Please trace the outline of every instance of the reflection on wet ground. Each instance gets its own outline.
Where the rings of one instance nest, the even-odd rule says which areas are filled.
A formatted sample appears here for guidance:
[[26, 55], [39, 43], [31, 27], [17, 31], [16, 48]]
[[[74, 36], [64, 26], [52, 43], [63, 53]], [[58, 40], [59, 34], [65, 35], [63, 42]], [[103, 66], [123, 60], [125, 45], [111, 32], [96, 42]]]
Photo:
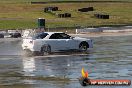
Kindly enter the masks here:
[[[84, 67], [89, 73], [89, 77], [92, 79], [128, 79], [132, 80], [132, 43], [131, 36], [121, 37], [105, 37], [93, 38], [94, 42], [94, 48], [88, 51], [90, 52], [86, 55], [63, 55], [61, 56], [57, 55], [45, 56], [47, 57], [40, 56], [28, 57], [22, 56], [22, 52], [21, 45], [20, 47], [21, 41], [20, 40], [10, 41], [0, 41], [0, 88], [82, 88], [78, 81], [78, 79], [81, 75], [81, 68]], [[131, 88], [132, 86], [122, 86], [124, 87], [118, 86], [90, 86], [87, 88]]]
[[13, 56], [11, 55], [21, 55], [22, 51], [20, 44], [21, 44], [21, 39], [17, 38], [19, 39], [15, 38], [11, 39], [12, 38], [8, 38], [6, 39], [5, 37], [4, 39], [0, 39], [0, 55], [3, 55], [1, 56], [5, 55], [5, 56], [9, 55]]

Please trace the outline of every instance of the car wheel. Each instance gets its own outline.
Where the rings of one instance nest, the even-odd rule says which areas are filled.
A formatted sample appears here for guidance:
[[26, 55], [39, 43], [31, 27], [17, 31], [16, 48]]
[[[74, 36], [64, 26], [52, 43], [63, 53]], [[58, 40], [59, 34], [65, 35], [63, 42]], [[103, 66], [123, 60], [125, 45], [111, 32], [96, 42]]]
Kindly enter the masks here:
[[48, 45], [44, 45], [41, 47], [41, 51], [42, 55], [49, 55], [51, 52], [51, 47]]
[[79, 49], [81, 51], [87, 51], [88, 45], [88, 43], [86, 42], [82, 42], [81, 44], [80, 42]]

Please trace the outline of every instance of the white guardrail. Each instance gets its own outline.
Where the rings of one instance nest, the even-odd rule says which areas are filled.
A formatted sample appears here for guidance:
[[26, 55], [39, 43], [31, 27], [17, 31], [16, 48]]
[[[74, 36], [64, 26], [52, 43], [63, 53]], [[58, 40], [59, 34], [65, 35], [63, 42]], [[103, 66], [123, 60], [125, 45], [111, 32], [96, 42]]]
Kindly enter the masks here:
[[81, 33], [85, 33], [98, 32], [132, 32], [132, 26], [124, 26], [122, 27], [106, 27], [92, 28], [88, 28], [76, 29], [76, 34]]

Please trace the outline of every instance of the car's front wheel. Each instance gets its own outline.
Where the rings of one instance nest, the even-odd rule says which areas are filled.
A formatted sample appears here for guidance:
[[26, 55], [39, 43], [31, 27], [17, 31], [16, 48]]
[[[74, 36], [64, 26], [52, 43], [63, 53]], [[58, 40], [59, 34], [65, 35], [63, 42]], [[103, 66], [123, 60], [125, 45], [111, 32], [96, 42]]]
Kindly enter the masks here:
[[81, 44], [80, 42], [79, 49], [81, 51], [87, 51], [88, 46], [89, 47], [87, 42], [82, 42]]
[[51, 47], [48, 45], [44, 45], [41, 47], [41, 51], [42, 55], [49, 55], [51, 52]]

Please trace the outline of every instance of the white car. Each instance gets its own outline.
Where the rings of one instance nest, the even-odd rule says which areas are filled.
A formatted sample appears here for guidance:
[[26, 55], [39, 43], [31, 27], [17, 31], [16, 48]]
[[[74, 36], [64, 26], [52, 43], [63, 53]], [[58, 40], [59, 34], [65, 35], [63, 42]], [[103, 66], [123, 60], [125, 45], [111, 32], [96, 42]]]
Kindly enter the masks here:
[[23, 50], [30, 51], [33, 53], [40, 53], [44, 55], [48, 53], [48, 54], [52, 52], [65, 51], [70, 50], [74, 50], [87, 51], [88, 48], [92, 48], [93, 46], [92, 40], [91, 39], [76, 37], [72, 37], [62, 32], [41, 32], [43, 33], [38, 33], [31, 36], [29, 36], [25, 38], [23, 38], [23, 42], [22, 45]]

